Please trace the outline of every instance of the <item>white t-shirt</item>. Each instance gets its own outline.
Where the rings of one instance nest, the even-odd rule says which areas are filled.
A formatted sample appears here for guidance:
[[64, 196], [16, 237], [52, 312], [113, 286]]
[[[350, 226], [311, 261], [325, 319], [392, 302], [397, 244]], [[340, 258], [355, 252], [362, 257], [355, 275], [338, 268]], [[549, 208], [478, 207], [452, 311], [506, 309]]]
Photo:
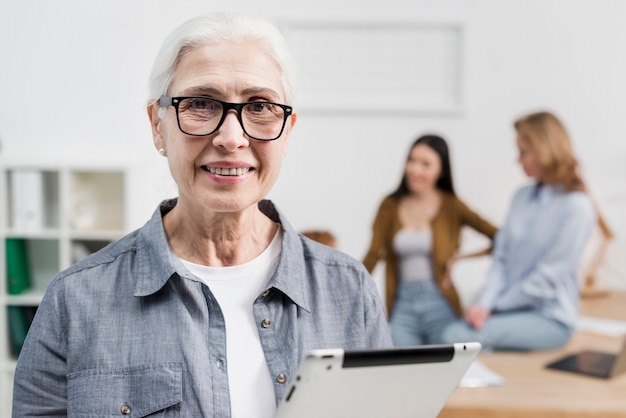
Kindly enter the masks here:
[[279, 227], [278, 232], [266, 250], [256, 258], [242, 265], [223, 267], [209, 267], [182, 260], [183, 264], [196, 276], [206, 283], [215, 297], [222, 311], [226, 323], [227, 353], [227, 362], [232, 418], [270, 418], [274, 416], [276, 409], [273, 384], [261, 345], [256, 321], [253, 312], [253, 303], [265, 288], [270, 278], [277, 268], [282, 242], [282, 231]]

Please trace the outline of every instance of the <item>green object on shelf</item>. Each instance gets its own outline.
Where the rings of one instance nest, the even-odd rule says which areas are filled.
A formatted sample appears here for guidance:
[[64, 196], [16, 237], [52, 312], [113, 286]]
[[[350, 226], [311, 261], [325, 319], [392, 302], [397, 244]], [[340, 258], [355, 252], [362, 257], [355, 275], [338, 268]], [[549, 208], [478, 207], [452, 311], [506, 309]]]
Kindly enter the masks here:
[[30, 287], [31, 283], [29, 267], [27, 243], [25, 239], [9, 238], [5, 241], [6, 249], [7, 286], [7, 292], [10, 294], [19, 294]]
[[23, 345], [35, 312], [37, 308], [22, 306], [7, 306], [7, 312], [9, 328], [9, 334], [11, 346], [11, 354], [16, 358], [18, 357]]

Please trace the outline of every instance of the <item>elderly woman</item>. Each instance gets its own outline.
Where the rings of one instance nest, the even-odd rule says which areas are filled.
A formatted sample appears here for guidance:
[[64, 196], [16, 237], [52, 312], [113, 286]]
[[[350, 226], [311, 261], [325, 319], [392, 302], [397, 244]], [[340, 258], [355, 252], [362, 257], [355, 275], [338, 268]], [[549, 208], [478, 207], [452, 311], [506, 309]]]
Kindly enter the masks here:
[[275, 27], [261, 20], [239, 15], [215, 14], [190, 20], [174, 31], [166, 40], [157, 57], [151, 77], [151, 95], [147, 109], [156, 149], [168, 159], [170, 171], [178, 187], [178, 199], [163, 202], [145, 226], [61, 273], [51, 283], [37, 313], [16, 367], [13, 416], [83, 416], [136, 415], [228, 417], [272, 417], [302, 358], [310, 349], [329, 347], [359, 349], [391, 346], [390, 336], [375, 283], [358, 260], [297, 234], [273, 203], [264, 199], [278, 175], [296, 117], [293, 108], [292, 74], [286, 43]]

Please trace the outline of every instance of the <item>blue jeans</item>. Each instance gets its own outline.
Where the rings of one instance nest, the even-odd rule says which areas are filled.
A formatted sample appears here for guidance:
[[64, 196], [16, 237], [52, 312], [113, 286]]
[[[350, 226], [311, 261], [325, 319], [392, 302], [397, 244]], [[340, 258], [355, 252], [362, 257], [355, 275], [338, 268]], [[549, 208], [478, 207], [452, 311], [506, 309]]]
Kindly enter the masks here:
[[433, 280], [412, 282], [400, 281], [390, 323], [392, 338], [395, 346], [409, 346], [429, 344], [442, 344], [441, 333], [446, 327], [457, 319], [457, 317], [448, 302], [441, 293]]
[[464, 320], [456, 321], [447, 327], [442, 336], [443, 342], [447, 343], [477, 341], [482, 343], [484, 350], [501, 350], [524, 351], [554, 349], [564, 346], [571, 336], [573, 330], [557, 321], [547, 318], [535, 311], [513, 311], [494, 314], [487, 319], [483, 328], [479, 330], [472, 327]]

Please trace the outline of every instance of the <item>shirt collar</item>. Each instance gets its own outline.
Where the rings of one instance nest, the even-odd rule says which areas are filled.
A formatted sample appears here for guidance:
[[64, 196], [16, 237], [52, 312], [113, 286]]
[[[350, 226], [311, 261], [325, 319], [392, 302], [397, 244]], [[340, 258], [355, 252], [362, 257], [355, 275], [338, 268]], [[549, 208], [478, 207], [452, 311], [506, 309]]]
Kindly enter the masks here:
[[[174, 274], [188, 276], [188, 271], [174, 255], [169, 246], [163, 225], [163, 216], [169, 212], [177, 203], [177, 199], [171, 199], [161, 203], [145, 226], [138, 232], [137, 247], [137, 270], [138, 278], [134, 294], [136, 296], [147, 296], [158, 292]], [[274, 288], [281, 292], [303, 309], [309, 312], [312, 305], [310, 292], [306, 292], [306, 269], [302, 244], [298, 234], [272, 202], [268, 200], [263, 200], [258, 204], [260, 210], [273, 221], [278, 223], [282, 226], [284, 233], [279, 264], [276, 271], [270, 280], [267, 288]]]
[[548, 201], [554, 196], [564, 191], [563, 187], [560, 183], [554, 184], [546, 184], [538, 182], [535, 185], [531, 194], [532, 199], [543, 203]]
[[312, 302], [311, 299], [312, 295], [307, 291], [305, 259], [303, 255], [304, 251], [299, 235], [292, 227], [281, 212], [276, 207], [270, 200], [264, 200], [259, 203], [259, 209], [267, 216], [275, 222], [280, 223], [284, 231], [280, 259], [278, 266], [276, 271], [270, 280], [269, 287], [277, 289], [299, 306], [307, 312], [311, 311]]
[[134, 294], [136, 296], [147, 296], [155, 293], [162, 288], [172, 275], [176, 273], [176, 267], [175, 258], [170, 250], [166, 235], [164, 230], [162, 218], [166, 214], [176, 205], [177, 199], [163, 201], [154, 212], [151, 218], [143, 228], [139, 231], [137, 241], [137, 270], [138, 278]]

